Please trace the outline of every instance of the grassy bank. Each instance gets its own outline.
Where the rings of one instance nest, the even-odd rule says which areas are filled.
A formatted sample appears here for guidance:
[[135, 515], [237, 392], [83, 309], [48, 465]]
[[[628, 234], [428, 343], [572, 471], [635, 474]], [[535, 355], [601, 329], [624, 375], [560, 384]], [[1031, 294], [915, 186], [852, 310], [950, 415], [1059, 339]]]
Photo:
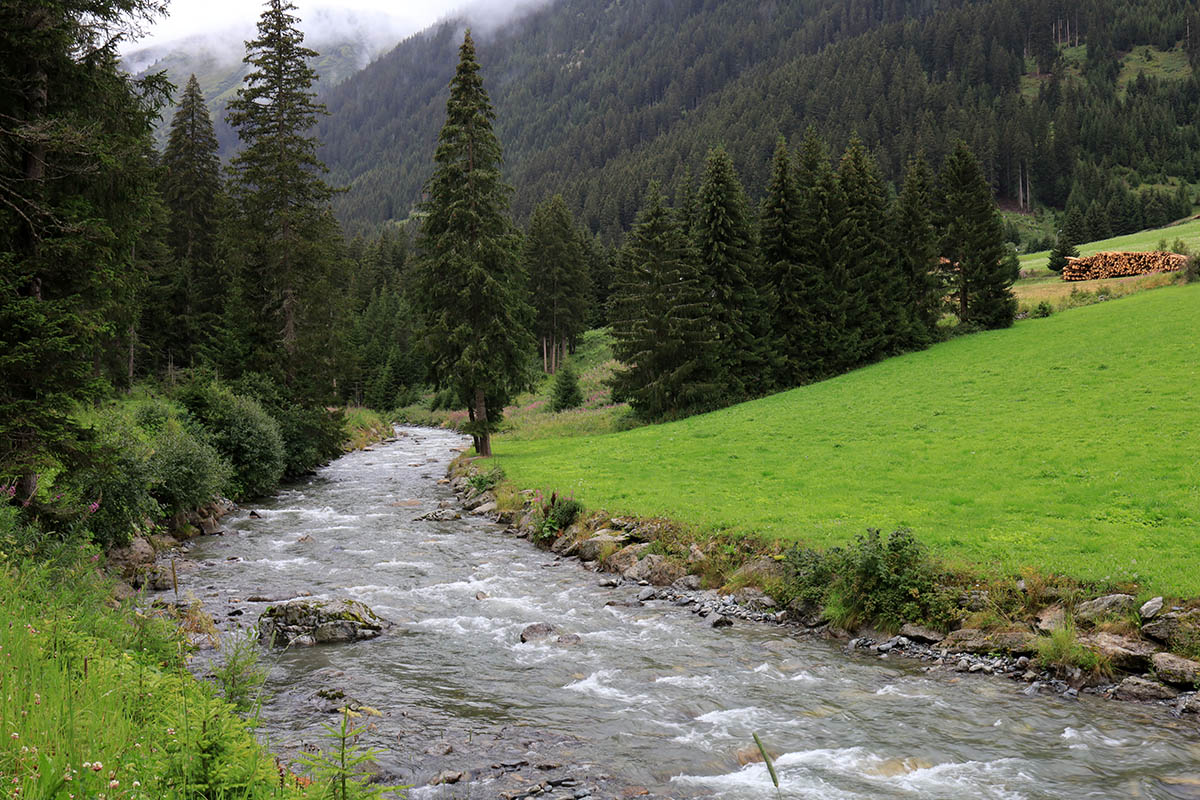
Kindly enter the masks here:
[[[1170, 250], [1176, 242], [1180, 242], [1192, 252], [1200, 252], [1200, 220], [1191, 220], [1182, 223], [1162, 228], [1147, 230], [1079, 245], [1078, 249], [1081, 256], [1086, 256], [1101, 252], [1141, 252], [1157, 250], [1162, 243]], [[1022, 271], [1032, 271], [1043, 274], [1041, 278], [1059, 280], [1057, 275], [1049, 272], [1046, 268], [1050, 252], [1047, 250], [1019, 256]]]
[[956, 564], [1012, 576], [1026, 567], [1106, 584], [1137, 583], [1143, 590], [1190, 596], [1200, 594], [1200, 565], [1195, 554], [1200, 513], [1200, 399], [1195, 388], [1200, 382], [1200, 285], [1154, 292], [1015, 325], [1013, 329], [964, 337], [824, 382], [680, 422], [596, 437], [496, 442], [500, 464], [518, 485], [569, 491], [591, 509], [671, 517], [698, 526], [820, 546], [841, 545], [868, 527], [909, 527], [938, 554]]

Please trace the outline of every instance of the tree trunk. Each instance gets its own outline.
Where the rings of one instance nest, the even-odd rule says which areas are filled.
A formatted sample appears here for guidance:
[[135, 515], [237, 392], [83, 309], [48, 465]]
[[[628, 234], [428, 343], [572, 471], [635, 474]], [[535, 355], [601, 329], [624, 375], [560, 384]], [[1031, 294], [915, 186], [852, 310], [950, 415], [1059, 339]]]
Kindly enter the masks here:
[[473, 446], [478, 454], [480, 450], [480, 443], [479, 436], [473, 431], [475, 430], [474, 423], [476, 418], [476, 414], [474, 406], [468, 403], [468, 412], [469, 420], [471, 423]]
[[492, 454], [490, 442], [490, 434], [487, 427], [488, 420], [486, 406], [485, 394], [483, 388], [477, 388], [475, 392], [475, 422], [477, 426], [478, 434], [476, 448], [478, 455], [485, 458], [490, 458]]

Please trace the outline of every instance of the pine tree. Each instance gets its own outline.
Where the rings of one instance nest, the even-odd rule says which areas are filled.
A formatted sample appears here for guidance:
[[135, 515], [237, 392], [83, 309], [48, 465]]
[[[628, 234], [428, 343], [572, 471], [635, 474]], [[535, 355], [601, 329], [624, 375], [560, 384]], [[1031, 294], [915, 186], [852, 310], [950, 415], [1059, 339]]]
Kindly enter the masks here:
[[709, 152], [697, 200], [698, 207], [693, 234], [706, 291], [711, 296], [710, 311], [713, 328], [719, 339], [717, 364], [731, 400], [740, 396], [761, 394], [772, 389], [776, 359], [770, 336], [771, 296], [760, 261], [746, 197], [729, 156], [721, 147]]
[[1013, 268], [1003, 237], [1003, 225], [990, 187], [979, 163], [963, 141], [959, 141], [951, 155], [947, 157], [940, 176], [942, 223], [941, 253], [950, 269], [950, 282], [957, 299], [957, 311], [960, 322], [987, 328], [1009, 327], [1014, 320], [1017, 304], [1011, 288], [1019, 270]]
[[1067, 264], [1069, 258], [1074, 258], [1079, 256], [1077, 245], [1083, 241], [1084, 220], [1075, 205], [1068, 209], [1061, 229], [1059, 230], [1055, 245], [1050, 254], [1047, 268], [1052, 271], [1061, 273]]
[[561, 195], [556, 195], [534, 210], [524, 242], [523, 261], [529, 283], [531, 303], [535, 310], [535, 333], [540, 339], [544, 371], [554, 375], [560, 362], [564, 360], [570, 344], [585, 327], [590, 289], [582, 241], [573, 219]]
[[224, 292], [217, 260], [217, 246], [222, 190], [217, 140], [209, 113], [194, 73], [188, 80], [170, 127], [168, 142], [162, 157], [162, 193], [169, 217], [167, 241], [175, 262], [172, 272], [172, 293], [177, 299], [170, 311], [177, 321], [178, 351], [170, 354], [174, 362], [184, 366], [190, 362], [205, 331], [212, 329], [219, 314]]
[[614, 398], [628, 401], [637, 414], [647, 419], [677, 417], [714, 408], [721, 400], [728, 400], [724, 385], [717, 380], [717, 344], [709, 323], [709, 301], [706, 297], [695, 251], [682, 230], [678, 216], [666, 207], [657, 182], [650, 187], [641, 213], [620, 254], [610, 307], [615, 355], [623, 364], [612, 379]]
[[570, 363], [564, 363], [556, 374], [552, 388], [551, 411], [559, 412], [579, 407], [584, 402], [578, 376]]
[[328, 391], [326, 374], [302, 380], [301, 373], [312, 368], [328, 350], [327, 291], [339, 235], [327, 207], [332, 191], [321, 176], [328, 170], [317, 156], [318, 143], [310, 131], [325, 110], [312, 89], [317, 74], [306, 62], [319, 54], [305, 47], [293, 4], [287, 0], [268, 0], [258, 24], [258, 38], [248, 42], [245, 61], [251, 68], [229, 109], [228, 119], [244, 145], [231, 164], [231, 192], [237, 205], [238, 221], [235, 240], [239, 248], [242, 300], [250, 305], [243, 316], [255, 320], [248, 349], [254, 363], [245, 366], [281, 375], [296, 390], [318, 393]]
[[936, 328], [942, 312], [944, 289], [941, 272], [938, 268], [938, 242], [934, 222], [935, 196], [935, 177], [928, 163], [922, 155], [909, 161], [893, 216], [893, 241], [897, 243], [896, 251], [903, 283], [902, 295], [907, 329], [903, 348], [926, 347], [936, 335]]
[[490, 436], [508, 399], [527, 384], [526, 369], [535, 344], [528, 329], [532, 314], [525, 297], [525, 281], [520, 265], [520, 238], [508, 215], [508, 200], [511, 190], [500, 177], [501, 148], [491, 126], [495, 115], [482, 81], [473, 41], [468, 30], [464, 38], [434, 158], [435, 170], [425, 187], [428, 195], [418, 243], [420, 255], [414, 274], [414, 303], [422, 315], [422, 338], [430, 356], [432, 376], [439, 387], [452, 387], [471, 414], [471, 430], [479, 456], [491, 456]]

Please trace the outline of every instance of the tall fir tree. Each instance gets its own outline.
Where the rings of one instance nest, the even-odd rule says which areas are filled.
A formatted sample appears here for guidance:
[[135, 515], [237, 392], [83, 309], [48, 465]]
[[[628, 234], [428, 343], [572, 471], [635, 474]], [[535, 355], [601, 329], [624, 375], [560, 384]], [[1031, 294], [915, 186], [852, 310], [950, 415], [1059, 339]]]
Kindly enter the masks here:
[[224, 293], [224, 282], [218, 261], [217, 247], [223, 190], [220, 172], [219, 148], [209, 111], [194, 73], [189, 78], [170, 126], [167, 145], [162, 156], [162, 192], [168, 215], [167, 241], [174, 263], [170, 275], [170, 292], [176, 299], [170, 311], [177, 321], [170, 361], [183, 366], [192, 361], [206, 332], [213, 328], [219, 316]]
[[1055, 245], [1050, 254], [1047, 267], [1051, 271], [1061, 273], [1066, 266], [1069, 258], [1074, 258], [1079, 256], [1077, 245], [1084, 241], [1084, 220], [1077, 206], [1070, 206], [1067, 211], [1062, 226], [1057, 235]]
[[795, 171], [785, 138], [780, 136], [771, 163], [771, 176], [760, 210], [760, 247], [764, 267], [767, 271], [776, 302], [772, 316], [773, 338], [780, 357], [778, 384], [785, 387], [797, 385], [807, 379], [806, 367], [809, 361], [809, 335], [812, 325], [812, 271], [802, 266], [803, 243], [800, 230], [800, 193]]
[[323, 178], [326, 168], [317, 155], [318, 142], [311, 132], [319, 116], [326, 113], [313, 88], [317, 75], [307, 62], [319, 54], [305, 47], [293, 4], [287, 0], [267, 0], [258, 24], [258, 37], [248, 42], [245, 62], [251, 67], [228, 110], [228, 119], [244, 146], [232, 161], [230, 190], [237, 207], [237, 223], [232, 235], [240, 257], [235, 278], [245, 310], [232, 312], [250, 325], [244, 347], [251, 363], [238, 366], [276, 374], [298, 393], [325, 397], [331, 390], [328, 316], [340, 235], [327, 207], [333, 192]]
[[938, 247], [937, 232], [934, 226], [935, 196], [935, 175], [922, 154], [909, 161], [900, 192], [896, 200], [892, 223], [892, 240], [897, 245], [895, 251], [902, 280], [902, 301], [907, 328], [903, 348], [918, 348], [926, 346], [933, 341], [942, 311], [944, 290], [941, 271], [938, 266]]
[[527, 372], [536, 341], [528, 330], [533, 313], [526, 300], [525, 278], [520, 265], [520, 237], [507, 213], [511, 189], [501, 177], [502, 152], [491, 123], [495, 115], [482, 81], [473, 40], [468, 30], [461, 46], [458, 66], [451, 82], [445, 120], [434, 155], [435, 171], [426, 185], [428, 200], [424, 203], [413, 286], [414, 304], [422, 315], [422, 338], [431, 359], [432, 377], [437, 385], [452, 388], [470, 412], [471, 430], [479, 456], [491, 456], [490, 437], [508, 400], [528, 383]]
[[534, 210], [524, 242], [523, 263], [529, 282], [531, 304], [535, 310], [535, 333], [540, 341], [544, 372], [554, 374], [577, 336], [585, 328], [590, 289], [584, 246], [572, 216], [561, 195], [555, 195]]
[[730, 158], [722, 147], [709, 151], [697, 199], [697, 212], [692, 231], [706, 290], [711, 298], [710, 315], [719, 342], [717, 363], [730, 398], [760, 395], [774, 386], [776, 356], [770, 334], [771, 296], [761, 265], [747, 198]]
[[612, 379], [614, 398], [628, 401], [637, 414], [646, 419], [672, 418], [707, 410], [729, 399], [717, 370], [718, 345], [709, 323], [710, 309], [696, 255], [677, 215], [667, 208], [657, 182], [650, 187], [642, 210], [621, 252], [610, 304], [615, 356], [623, 363]]
[[945, 161], [940, 177], [941, 205], [941, 253], [948, 270], [960, 322], [986, 328], [1009, 327], [1014, 320], [1017, 304], [1011, 288], [1019, 270], [1013, 266], [1004, 241], [1003, 226], [991, 188], [978, 161], [961, 139]]

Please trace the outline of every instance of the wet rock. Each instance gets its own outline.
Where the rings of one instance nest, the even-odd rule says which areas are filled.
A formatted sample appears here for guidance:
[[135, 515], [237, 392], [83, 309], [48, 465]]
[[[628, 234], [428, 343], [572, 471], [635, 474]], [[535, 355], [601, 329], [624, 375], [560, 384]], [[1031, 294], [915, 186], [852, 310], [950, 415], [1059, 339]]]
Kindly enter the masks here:
[[657, 594], [656, 589], [649, 587], [644, 588], [638, 593], [637, 598], [640, 601], [645, 601], [655, 599]]
[[1164, 597], [1158, 596], [1149, 600], [1140, 607], [1139, 614], [1143, 621], [1148, 621], [1154, 618], [1162, 609], [1164, 602]]
[[1200, 714], [1200, 694], [1192, 694], [1182, 698], [1177, 707], [1177, 711], [1181, 713], [1187, 713]]
[[428, 782], [430, 786], [434, 786], [446, 784], [453, 784], [457, 783], [463, 779], [464, 775], [461, 771], [443, 770]]
[[282, 646], [359, 641], [377, 637], [387, 628], [391, 628], [391, 623], [375, 614], [369, 607], [357, 601], [343, 598], [334, 600], [295, 600], [268, 608], [259, 616], [259, 627], [262, 642]]
[[681, 577], [672, 584], [672, 588], [681, 591], [696, 591], [700, 589], [701, 585], [701, 580], [699, 576], [689, 574]]
[[599, 560], [604, 556], [625, 546], [628, 538], [622, 533], [618, 533], [610, 529], [602, 529], [580, 543], [577, 552], [578, 557], [585, 562], [593, 562]]
[[796, 598], [787, 605], [788, 618], [810, 628], [818, 627], [827, 621], [823, 608], [816, 604], [807, 601], [801, 598]]
[[1064, 608], [1060, 605], [1052, 605], [1040, 611], [1037, 616], [1036, 627], [1038, 631], [1049, 634], [1056, 630], [1063, 628], [1066, 624], [1066, 616]]
[[977, 629], [964, 628], [949, 634], [940, 642], [940, 646], [950, 651], [983, 654], [994, 652], [1010, 653], [1015, 655], [1030, 654], [1036, 651], [1036, 635], [1026, 631], [1007, 631], [987, 633]]
[[915, 641], [934, 644], [942, 641], [945, 637], [945, 635], [937, 631], [910, 623], [901, 626], [900, 633], [901, 635]]
[[1092, 648], [1117, 669], [1128, 672], [1140, 672], [1148, 667], [1155, 648], [1147, 642], [1129, 637], [1105, 632], [1101, 632], [1080, 637], [1081, 643]]
[[711, 628], [719, 628], [732, 627], [734, 623], [732, 619], [726, 616], [719, 614], [715, 614], [710, 617]]
[[578, 634], [572, 634], [571, 633], [558, 636], [555, 643], [564, 646], [571, 646], [579, 644], [582, 640]]
[[1079, 604], [1075, 609], [1075, 618], [1080, 621], [1093, 623], [1107, 617], [1125, 615], [1132, 611], [1135, 605], [1135, 598], [1128, 594], [1112, 594]]
[[748, 587], [735, 592], [732, 597], [734, 602], [752, 611], [764, 611], [775, 608], [776, 603], [772, 598], [762, 591], [758, 589]]
[[619, 579], [615, 578], [603, 578], [598, 583], [599, 588], [616, 588], [620, 583]]
[[516, 521], [518, 512], [514, 510], [504, 510], [495, 512], [494, 518], [497, 523], [505, 525], [511, 525]]
[[1179, 695], [1178, 691], [1159, 682], [1136, 676], [1129, 676], [1118, 685], [1114, 693], [1117, 698], [1122, 700], [1143, 701], [1151, 701], [1173, 699]]
[[623, 574], [637, 563], [641, 553], [650, 545], [642, 543], [628, 545], [606, 557], [602, 563], [602, 567], [605, 571]]
[[480, 516], [490, 514], [496, 511], [498, 507], [496, 502], [492, 501], [479, 505], [470, 511], [473, 515]]
[[494, 503], [496, 499], [494, 494], [490, 491], [485, 491], [466, 500], [463, 504], [464, 509], [468, 511], [475, 511], [481, 507], [491, 503]]
[[476, 601], [482, 601], [487, 599], [490, 597], [487, 592], [482, 591], [478, 591], [475, 596]]
[[1200, 663], [1169, 653], [1161, 652], [1153, 655], [1152, 660], [1154, 671], [1157, 678], [1165, 683], [1190, 689], [1200, 686]]
[[525, 643], [533, 641], [538, 641], [546, 639], [554, 635], [555, 631], [552, 625], [543, 622], [532, 624], [523, 629], [520, 635], [520, 642]]
[[458, 520], [462, 518], [460, 513], [449, 508], [438, 509], [417, 517], [414, 521], [449, 521]]
[[568, 550], [574, 543], [571, 536], [564, 534], [558, 536], [551, 545], [549, 549], [553, 553], [558, 554], [562, 554]]
[[453, 745], [447, 742], [439, 742], [439, 743], [432, 745], [425, 749], [425, 753], [428, 755], [439, 756], [447, 756], [454, 752]]
[[1158, 616], [1151, 621], [1143, 625], [1141, 630], [1142, 634], [1158, 641], [1173, 645], [1183, 643], [1187, 641], [1200, 641], [1200, 608], [1184, 612], [1172, 611]]

